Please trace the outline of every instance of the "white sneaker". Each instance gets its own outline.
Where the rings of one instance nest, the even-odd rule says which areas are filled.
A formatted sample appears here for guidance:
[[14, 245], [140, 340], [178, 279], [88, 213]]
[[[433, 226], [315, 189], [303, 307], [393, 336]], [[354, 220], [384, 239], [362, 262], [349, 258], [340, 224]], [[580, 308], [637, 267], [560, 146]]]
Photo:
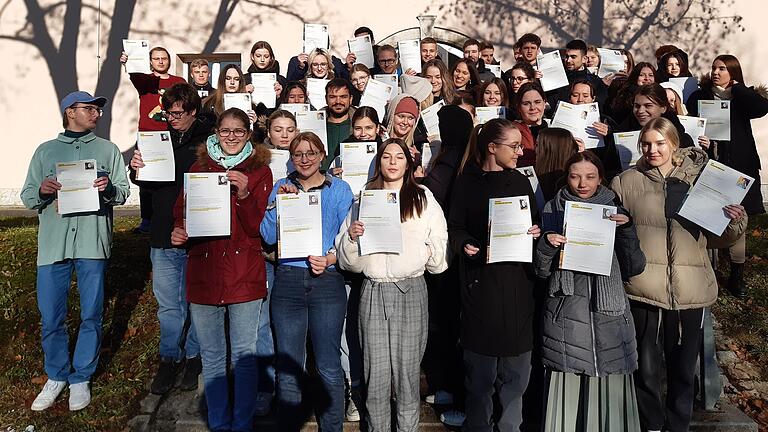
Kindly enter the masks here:
[[444, 424], [448, 426], [455, 427], [461, 427], [465, 420], [465, 413], [460, 411], [455, 410], [451, 410], [445, 412], [440, 415], [440, 421]]
[[88, 382], [81, 382], [83, 383], [72, 384], [69, 386], [70, 390], [69, 403], [69, 407], [70, 411], [77, 411], [82, 409], [86, 407], [90, 404], [91, 398]]
[[443, 390], [436, 390], [435, 394], [426, 396], [425, 401], [430, 404], [443, 405], [448, 405], [453, 404], [453, 395], [450, 393]]
[[57, 381], [48, 379], [43, 388], [31, 405], [31, 410], [36, 411], [41, 411], [46, 409], [53, 405], [56, 399], [66, 386], [66, 381]]
[[361, 418], [359, 411], [353, 398], [350, 397], [346, 411], [346, 420], [350, 422], [360, 422]]

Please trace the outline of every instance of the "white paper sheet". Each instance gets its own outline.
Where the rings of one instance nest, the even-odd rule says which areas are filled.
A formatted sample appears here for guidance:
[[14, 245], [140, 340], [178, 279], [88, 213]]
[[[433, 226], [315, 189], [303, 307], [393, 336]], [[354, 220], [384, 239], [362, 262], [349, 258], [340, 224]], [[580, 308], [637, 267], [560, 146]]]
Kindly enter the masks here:
[[131, 40], [125, 39], [121, 42], [123, 43], [123, 50], [129, 58], [125, 64], [126, 73], [142, 73], [147, 74], [151, 73], [150, 62], [150, 48], [148, 40]]
[[486, 263], [507, 262], [532, 262], [533, 237], [526, 232], [532, 227], [529, 196], [512, 196], [514, 197], [494, 198], [489, 199], [489, 211], [488, 230], [489, 234], [488, 251], [486, 259]]
[[348, 183], [354, 194], [358, 194], [363, 189], [369, 178], [373, 176], [374, 168], [374, 161], [377, 151], [377, 144], [374, 140], [369, 142], [344, 142], [340, 143], [340, 154], [343, 170], [342, 175], [342, 179]]
[[304, 24], [303, 47], [303, 53], [310, 54], [314, 49], [319, 48], [324, 50], [328, 50], [330, 46], [330, 42], [328, 25], [324, 24]]
[[417, 74], [421, 74], [421, 63], [420, 44], [420, 40], [415, 39], [398, 42], [399, 60], [403, 73], [409, 69], [413, 69]]
[[225, 93], [223, 96], [224, 109], [226, 110], [232, 108], [238, 108], [247, 113], [253, 110], [251, 101], [251, 97], [249, 93]]
[[624, 57], [621, 51], [612, 49], [598, 48], [598, 52], [600, 56], [600, 65], [598, 71], [598, 77], [603, 78], [613, 73], [614, 74], [625, 69], [625, 64]]
[[540, 81], [542, 87], [545, 92], [563, 87], [570, 85], [569, 84], [563, 63], [559, 51], [555, 50], [546, 54], [541, 54], [537, 56], [537, 69], [542, 72], [542, 77]]
[[145, 167], [136, 170], [136, 179], [143, 181], [166, 182], [171, 182], [175, 181], [175, 161], [172, 143], [170, 136], [170, 132], [165, 131], [161, 132], [137, 132], [137, 146], [141, 154]]
[[185, 229], [189, 237], [225, 236], [229, 236], [231, 231], [230, 223], [231, 219], [230, 204], [231, 188], [225, 172], [214, 172], [212, 173], [185, 173], [184, 183], [185, 199]]
[[741, 203], [755, 179], [713, 160], [709, 160], [706, 166], [693, 186], [689, 191], [683, 204], [678, 214], [705, 229], [716, 235], [721, 235], [731, 221], [726, 215], [722, 208], [728, 205]]
[[619, 155], [623, 171], [635, 165], [642, 155], [639, 149], [639, 139], [640, 131], [632, 131], [630, 132], [613, 133], [614, 139]]
[[421, 112], [421, 117], [427, 130], [428, 135], [431, 139], [431, 137], [436, 137], [439, 139], [440, 134], [439, 129], [439, 119], [437, 115], [438, 112], [445, 104], [444, 100], [441, 100], [422, 111]]
[[476, 107], [475, 112], [476, 116], [475, 119], [477, 124], [484, 124], [491, 119], [504, 118], [506, 117], [506, 107]]
[[276, 104], [275, 84], [277, 81], [277, 74], [273, 73], [251, 73], [251, 81], [253, 88], [251, 95], [251, 102], [255, 105], [262, 103], [269, 109], [275, 108]]
[[326, 113], [323, 111], [308, 111], [306, 112], [298, 112], [295, 114], [297, 125], [299, 132], [313, 132], [320, 138], [323, 143], [326, 153], [328, 152], [326, 121]]
[[698, 100], [699, 116], [707, 119], [706, 130], [705, 134], [709, 139], [714, 140], [730, 141], [730, 124], [731, 120], [730, 117], [731, 101], [711, 100]]
[[432, 163], [439, 153], [441, 145], [441, 141], [438, 139], [434, 139], [429, 142], [424, 144], [422, 148], [422, 153], [421, 158], [422, 166], [425, 175], [430, 171], [432, 167]]
[[609, 276], [611, 269], [613, 256], [616, 227], [616, 223], [608, 218], [617, 212], [616, 207], [578, 202], [566, 201], [565, 209], [564, 232], [567, 242], [564, 246], [560, 258], [560, 268], [563, 269]]
[[589, 108], [585, 105], [574, 105], [563, 101], [559, 101], [557, 109], [549, 127], [563, 128], [569, 131], [576, 138], [580, 138], [584, 139], [586, 128], [588, 124], [587, 120]]
[[392, 86], [377, 80], [369, 80], [361, 97], [359, 106], [368, 106], [374, 108], [376, 111], [380, 121], [382, 121], [385, 117], [386, 106], [390, 99], [393, 91]]
[[360, 193], [359, 219], [364, 225], [364, 234], [359, 237], [359, 247], [361, 256], [376, 253], [393, 253], [398, 254], [403, 251], [400, 215], [399, 192], [395, 190], [365, 190]]
[[534, 167], [530, 166], [526, 167], [519, 167], [515, 169], [522, 173], [528, 179], [535, 196], [537, 203], [537, 208], [541, 211], [546, 203], [546, 201], [536, 173]]
[[683, 89], [683, 94], [682, 96], [684, 104], [688, 100], [690, 95], [698, 89], [698, 82], [697, 78], [693, 77], [678, 77], [674, 78], [669, 78], [669, 81], [676, 84]]
[[322, 230], [321, 191], [307, 193], [291, 194], [279, 194], [276, 198], [278, 218], [278, 255], [279, 259], [300, 258], [306, 258], [311, 255], [316, 256], [326, 255], [322, 249]]
[[389, 97], [389, 101], [393, 98], [399, 93], [398, 78], [397, 74], [376, 74], [372, 76], [374, 80], [375, 80], [391, 86], [391, 93]]
[[310, 103], [315, 109], [319, 110], [327, 106], [326, 101], [326, 92], [325, 87], [330, 80], [326, 79], [311, 78], [307, 78], [307, 93]]
[[486, 67], [495, 77], [500, 78], [502, 74], [501, 65], [487, 65], [486, 63]]
[[686, 133], [692, 138], [693, 142], [696, 147], [700, 147], [698, 140], [698, 136], [705, 136], [706, 127], [707, 119], [702, 117], [678, 116], [680, 121], [684, 128]]
[[364, 35], [348, 40], [349, 52], [355, 54], [356, 58], [355, 64], [363, 64], [370, 69], [375, 66], [371, 37], [368, 35]]
[[273, 185], [279, 180], [287, 177], [288, 174], [295, 170], [295, 169], [291, 161], [290, 153], [286, 150], [276, 149], [270, 149], [271, 157], [269, 166], [272, 172], [273, 178]]
[[89, 159], [67, 162], [60, 162], [56, 163], [56, 180], [61, 184], [61, 188], [57, 194], [57, 210], [58, 214], [63, 215], [77, 213], [98, 211], [100, 208], [100, 202], [98, 188], [94, 187], [94, 182], [97, 177], [97, 163], [95, 159]]
[[600, 122], [600, 112], [598, 102], [580, 105], [586, 107], [587, 111], [586, 128], [579, 137], [584, 141], [586, 149], [600, 148], [605, 146], [604, 137], [598, 134], [597, 130], [592, 125], [596, 122]]
[[306, 103], [305, 104], [287, 103], [279, 105], [279, 109], [284, 110], [291, 112], [295, 117], [298, 112], [306, 112], [310, 111], [310, 104]]

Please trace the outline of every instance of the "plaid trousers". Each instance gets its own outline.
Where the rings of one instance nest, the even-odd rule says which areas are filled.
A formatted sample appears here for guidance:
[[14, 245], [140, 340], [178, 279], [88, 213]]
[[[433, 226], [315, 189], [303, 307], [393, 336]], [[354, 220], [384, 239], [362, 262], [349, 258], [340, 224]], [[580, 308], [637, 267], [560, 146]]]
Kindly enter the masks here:
[[426, 349], [428, 325], [428, 301], [426, 285], [423, 276], [393, 282], [377, 282], [366, 279], [362, 287], [359, 318], [360, 337], [363, 353], [364, 373], [367, 390], [366, 404], [368, 432], [390, 432], [392, 416], [390, 410], [391, 389], [394, 388], [396, 400], [397, 431], [417, 431], [420, 411], [420, 363]]

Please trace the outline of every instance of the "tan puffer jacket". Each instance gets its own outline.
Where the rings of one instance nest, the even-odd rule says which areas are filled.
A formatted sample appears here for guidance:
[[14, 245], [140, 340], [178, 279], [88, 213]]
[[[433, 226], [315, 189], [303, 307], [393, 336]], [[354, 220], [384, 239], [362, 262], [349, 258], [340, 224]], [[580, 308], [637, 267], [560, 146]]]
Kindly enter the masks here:
[[674, 157], [682, 159], [682, 164], [674, 169], [665, 179], [658, 169], [649, 167], [642, 158], [635, 168], [624, 172], [612, 180], [611, 187], [633, 218], [642, 249], [646, 256], [646, 264], [644, 272], [632, 278], [625, 285], [629, 298], [666, 309], [689, 309], [709, 306], [716, 301], [718, 293], [717, 281], [707, 254], [707, 248], [722, 248], [730, 246], [744, 233], [747, 223], [746, 218], [732, 221], [721, 236], [714, 235], [676, 214], [682, 203], [688, 189], [694, 182], [707, 163], [708, 157], [704, 151], [694, 148], [679, 149]]

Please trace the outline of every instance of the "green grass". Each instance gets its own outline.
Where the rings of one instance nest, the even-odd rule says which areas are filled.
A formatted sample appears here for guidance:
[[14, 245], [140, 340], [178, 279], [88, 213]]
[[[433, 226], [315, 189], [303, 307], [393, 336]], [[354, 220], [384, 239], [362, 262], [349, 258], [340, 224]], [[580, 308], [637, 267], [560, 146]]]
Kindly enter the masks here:
[[[41, 413], [32, 412], [29, 407], [45, 379], [40, 342], [39, 314], [36, 304], [35, 279], [37, 240], [37, 218], [6, 218], [0, 220], [0, 390], [0, 431], [11, 427], [22, 432], [27, 425], [34, 425], [37, 431], [116, 431], [124, 429], [126, 423], [137, 410], [139, 402], [151, 377], [157, 354], [158, 334], [156, 307], [148, 280], [151, 268], [148, 255], [149, 249], [147, 236], [132, 235], [131, 230], [138, 222], [138, 218], [120, 218], [116, 220], [113, 256], [109, 263], [105, 288], [104, 334], [99, 365], [93, 380], [91, 405], [85, 410], [75, 413], [68, 412], [67, 397], [61, 397], [54, 407]], [[76, 336], [79, 308], [77, 290], [72, 288], [69, 298], [70, 311], [67, 323], [72, 342]]]

